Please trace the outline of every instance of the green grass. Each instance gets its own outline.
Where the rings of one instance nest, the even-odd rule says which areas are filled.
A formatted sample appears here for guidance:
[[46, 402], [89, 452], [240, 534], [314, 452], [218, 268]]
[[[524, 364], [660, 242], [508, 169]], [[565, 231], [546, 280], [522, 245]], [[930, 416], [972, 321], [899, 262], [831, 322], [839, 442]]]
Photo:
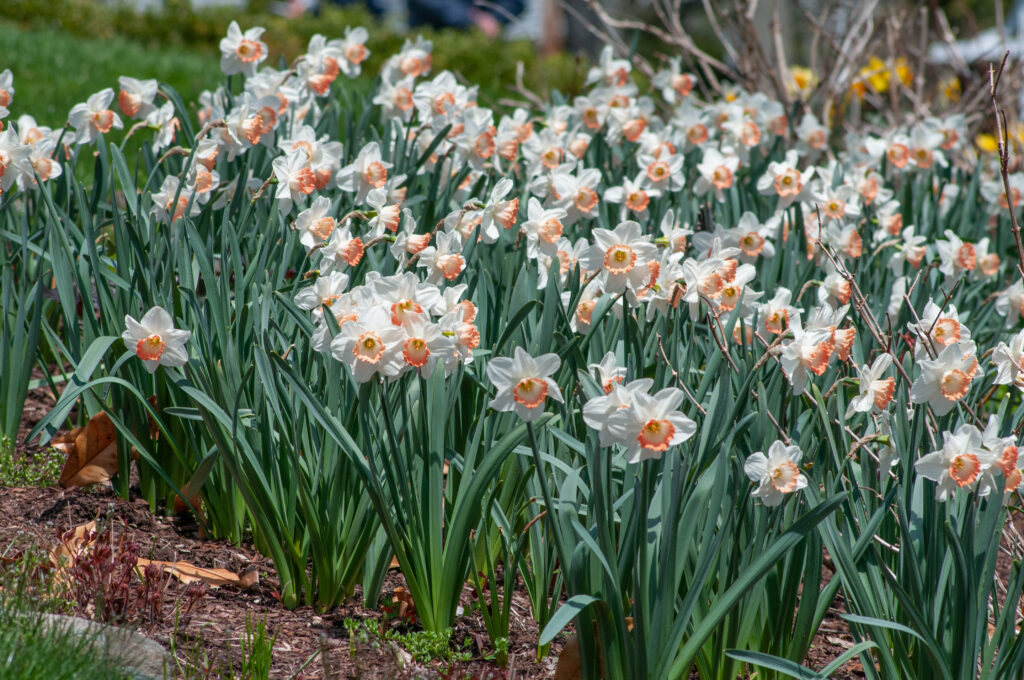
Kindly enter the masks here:
[[34, 116], [40, 124], [56, 127], [63, 125], [72, 106], [87, 99], [89, 95], [106, 87], [117, 89], [118, 75], [129, 75], [136, 78], [157, 78], [175, 88], [186, 102], [194, 101], [201, 90], [214, 88], [222, 80], [216, 56], [168, 49], [151, 49], [141, 44], [118, 38], [95, 39], [75, 36], [63, 31], [47, 28], [23, 29], [8, 21], [0, 21], [0, 70], [10, 68], [14, 75], [15, 96], [11, 109], [11, 119], [27, 113]]
[[81, 636], [58, 625], [50, 625], [38, 614], [23, 612], [19, 614], [0, 606], [0, 676], [8, 680], [126, 680], [132, 676], [120, 667], [115, 660], [105, 656], [102, 650], [89, 637]]
[[78, 634], [64, 626], [47, 622], [36, 609], [42, 604], [45, 610], [51, 598], [46, 584], [39, 584], [38, 559], [28, 556], [0, 572], [0, 678], [7, 680], [129, 680], [132, 676], [91, 637]]
[[[211, 89], [221, 82], [218, 44], [232, 18], [245, 28], [258, 25], [268, 29], [263, 37], [270, 49], [269, 65], [283, 66], [302, 53], [314, 33], [340, 38], [346, 26], [367, 26], [371, 56], [364, 65], [365, 73], [376, 74], [387, 57], [397, 52], [408, 37], [374, 20], [364, 9], [354, 6], [325, 8], [321, 15], [287, 19], [265, 13], [267, 2], [253, 0], [250, 10], [216, 9], [193, 12], [184, 0], [169, 0], [165, 13], [139, 14], [125, 6], [107, 6], [87, 0], [0, 0], [0, 70], [11, 68], [14, 73], [16, 93], [11, 116], [32, 113], [40, 123], [52, 126], [64, 124], [69, 108], [104, 87], [116, 88], [118, 75], [158, 79], [174, 87], [188, 104], [203, 89]], [[434, 74], [449, 68], [480, 88], [480, 103], [491, 105], [503, 97], [521, 98], [507, 86], [514, 81], [517, 62], [523, 62], [525, 87], [541, 94], [554, 89], [570, 96], [580, 91], [588, 63], [564, 53], [541, 57], [529, 41], [493, 42], [477, 31], [438, 30], [416, 30], [434, 44]]]

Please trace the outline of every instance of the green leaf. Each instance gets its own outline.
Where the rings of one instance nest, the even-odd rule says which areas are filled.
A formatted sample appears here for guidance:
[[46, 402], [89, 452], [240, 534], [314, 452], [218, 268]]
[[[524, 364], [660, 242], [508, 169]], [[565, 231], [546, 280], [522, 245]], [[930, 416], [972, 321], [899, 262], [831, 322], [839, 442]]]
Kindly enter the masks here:
[[61, 426], [77, 403], [77, 397], [85, 391], [93, 373], [100, 363], [103, 357], [114, 342], [121, 339], [116, 336], [103, 336], [95, 339], [91, 344], [78, 363], [71, 379], [60, 399], [52, 411], [45, 416], [33, 429], [26, 439], [30, 440], [45, 431], [44, 435], [40, 440], [40, 444], [46, 444]]
[[725, 652], [728, 657], [753, 665], [759, 666], [783, 673], [788, 676], [802, 680], [824, 680], [827, 676], [818, 673], [790, 660], [765, 653], [753, 651], [730, 649]]
[[905, 625], [877, 618], [852, 614], [841, 614], [839, 617], [849, 622], [867, 626], [875, 626], [910, 634], [925, 643], [925, 639], [921, 634]]
[[702, 620], [695, 627], [674, 660], [671, 672], [672, 677], [679, 677], [691, 664], [702, 646], [718, 625], [740, 601], [749, 589], [762, 578], [777, 562], [788, 554], [790, 550], [845, 501], [846, 494], [840, 494], [815, 507], [775, 541], [748, 566], [740, 577], [722, 594]]
[[844, 652], [822, 669], [819, 673], [823, 676], [828, 676], [837, 671], [850, 660], [869, 649], [876, 648], [879, 646], [874, 642], [869, 640], [860, 642]]
[[545, 645], [551, 642], [558, 634], [567, 625], [589, 606], [600, 601], [597, 597], [586, 595], [575, 595], [562, 604], [548, 622], [540, 634], [538, 644]]

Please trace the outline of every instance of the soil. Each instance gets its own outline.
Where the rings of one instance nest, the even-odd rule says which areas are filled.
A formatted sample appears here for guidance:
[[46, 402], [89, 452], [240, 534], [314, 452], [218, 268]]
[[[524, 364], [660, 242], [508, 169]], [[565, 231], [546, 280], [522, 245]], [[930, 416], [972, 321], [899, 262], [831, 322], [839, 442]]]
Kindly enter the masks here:
[[[493, 655], [481, 616], [469, 612], [473, 596], [468, 585], [462, 594], [463, 615], [457, 619], [452, 638], [454, 647], [471, 653], [469, 662], [417, 664], [394, 646], [371, 636], [351, 637], [345, 620], [380, 622], [381, 610], [364, 609], [358, 588], [350, 602], [327, 613], [317, 613], [307, 606], [287, 611], [277, 599], [277, 578], [272, 563], [249, 545], [233, 545], [200, 537], [197, 524], [190, 517], [166, 518], [154, 515], [142, 498], [123, 500], [108, 487], [97, 485], [88, 489], [26, 488], [0, 488], [0, 557], [8, 557], [32, 545], [45, 551], [58, 544], [62, 533], [96, 519], [122, 532], [139, 545], [141, 556], [157, 560], [184, 560], [200, 567], [225, 569], [237, 573], [257, 570], [260, 581], [253, 587], [226, 586], [208, 589], [196, 602], [188, 618], [175, 624], [173, 611], [187, 600], [185, 585], [172, 582], [164, 593], [163, 618], [141, 626], [141, 631], [168, 648], [173, 637], [179, 662], [213, 669], [238, 663], [247, 614], [266, 621], [271, 635], [276, 635], [270, 677], [303, 679], [368, 678], [482, 678], [530, 680], [552, 677], [566, 636], [554, 640], [549, 657], [536, 661], [537, 626], [529, 615], [529, 604], [522, 587], [513, 596], [508, 667], [504, 670], [483, 657]], [[841, 595], [832, 605], [817, 634], [804, 665], [820, 669], [855, 643], [839, 614], [844, 612]], [[29, 394], [15, 452], [20, 455], [34, 455], [41, 447], [23, 442], [25, 436], [52, 407], [55, 400], [44, 387]], [[832, 676], [838, 680], [850, 680], [866, 677], [856, 659]], [[391, 570], [385, 582], [385, 595], [406, 584], [397, 569]], [[403, 626], [397, 619], [390, 626]], [[825, 580], [832, 575], [824, 569]]]
[[[202, 567], [224, 569], [237, 573], [257, 569], [260, 576], [258, 585], [246, 590], [236, 586], [212, 587], [197, 601], [188, 620], [175, 626], [173, 615], [176, 601], [186, 601], [184, 584], [171, 583], [164, 596], [164, 619], [141, 627], [142, 632], [168, 647], [172, 635], [176, 635], [178, 657], [184, 664], [197, 659], [189, 651], [198, 639], [211, 665], [238, 664], [247, 613], [266, 622], [270, 635], [276, 635], [271, 678], [377, 678], [426, 677], [518, 678], [525, 680], [551, 677], [562, 642], [552, 644], [552, 655], [537, 664], [535, 657], [536, 624], [528, 616], [529, 606], [522, 592], [514, 594], [508, 669], [503, 670], [481, 657], [491, 652], [480, 616], [460, 616], [451, 637], [456, 648], [470, 651], [472, 660], [453, 664], [451, 668], [439, 663], [419, 664], [407, 660], [387, 643], [372, 639], [352, 641], [344, 623], [348, 619], [379, 621], [382, 612], [363, 608], [358, 587], [351, 603], [320, 615], [307, 606], [288, 611], [278, 602], [276, 574], [271, 563], [250, 545], [235, 546], [219, 541], [199, 539], [195, 522], [186, 519], [161, 518], [151, 514], [145, 500], [124, 501], [107, 488], [95, 487], [91, 490], [80, 489], [0, 488], [0, 555], [8, 556], [32, 545], [48, 549], [58, 544], [61, 533], [96, 519], [126, 534], [140, 546], [142, 556], [156, 560], [183, 560]], [[392, 569], [385, 582], [385, 594], [405, 585], [400, 573]], [[468, 588], [462, 595], [467, 612], [472, 598]]]

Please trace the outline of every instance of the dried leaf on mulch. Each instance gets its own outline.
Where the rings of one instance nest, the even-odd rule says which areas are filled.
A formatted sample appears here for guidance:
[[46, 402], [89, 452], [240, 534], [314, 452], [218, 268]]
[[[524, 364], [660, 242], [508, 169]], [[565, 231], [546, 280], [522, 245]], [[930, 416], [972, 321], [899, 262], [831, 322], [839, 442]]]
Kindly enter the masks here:
[[69, 454], [59, 481], [65, 488], [71, 488], [109, 481], [117, 473], [118, 467], [116, 429], [106, 412], [101, 412], [89, 420], [85, 426], [77, 428], [54, 440], [51, 445]]
[[248, 589], [256, 586], [259, 582], [258, 570], [248, 570], [238, 573], [225, 569], [200, 567], [185, 561], [164, 561], [139, 558], [137, 567], [141, 570], [151, 564], [159, 567], [185, 584], [196, 582], [202, 582], [212, 587], [230, 585]]

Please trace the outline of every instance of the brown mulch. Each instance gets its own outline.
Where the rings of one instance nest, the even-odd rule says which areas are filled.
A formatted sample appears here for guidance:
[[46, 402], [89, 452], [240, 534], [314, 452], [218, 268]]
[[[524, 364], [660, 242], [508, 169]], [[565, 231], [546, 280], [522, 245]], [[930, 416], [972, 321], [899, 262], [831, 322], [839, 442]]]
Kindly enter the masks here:
[[[519, 591], [514, 598], [507, 671], [481, 658], [491, 652], [480, 616], [463, 616], [458, 618], [451, 637], [456, 648], [469, 650], [473, 660], [455, 663], [450, 669], [438, 664], [408, 664], [404, 672], [398, 665], [400, 653], [378, 640], [352, 640], [343, 622], [347, 619], [380, 619], [381, 611], [362, 608], [359, 590], [348, 604], [318, 615], [310, 606], [287, 610], [278, 602], [276, 574], [271, 563], [250, 545], [233, 546], [221, 541], [199, 539], [194, 522], [186, 520], [153, 516], [144, 500], [124, 501], [105, 488], [65, 490], [32, 488], [1, 488], [0, 493], [0, 556], [34, 545], [47, 549], [58, 543], [61, 532], [98, 518], [126, 533], [141, 546], [141, 556], [157, 560], [183, 560], [202, 567], [227, 569], [236, 573], [257, 568], [261, 581], [249, 591], [231, 586], [210, 589], [197, 603], [188, 621], [175, 630], [173, 615], [175, 601], [183, 597], [184, 588], [172, 583], [165, 596], [165, 620], [143, 626], [141, 631], [165, 646], [176, 632], [179, 658], [185, 659], [187, 650], [200, 639], [205, 656], [226, 668], [231, 660], [237, 668], [247, 613], [266, 621], [269, 634], [276, 635], [271, 678], [377, 678], [426, 677], [519, 678], [525, 680], [551, 677], [562, 642], [552, 644], [552, 655], [538, 663], [534, 660], [537, 626], [528, 615], [528, 603]], [[385, 582], [385, 594], [405, 584], [399, 573], [393, 569]], [[471, 598], [468, 588], [462, 600], [467, 612]]]

